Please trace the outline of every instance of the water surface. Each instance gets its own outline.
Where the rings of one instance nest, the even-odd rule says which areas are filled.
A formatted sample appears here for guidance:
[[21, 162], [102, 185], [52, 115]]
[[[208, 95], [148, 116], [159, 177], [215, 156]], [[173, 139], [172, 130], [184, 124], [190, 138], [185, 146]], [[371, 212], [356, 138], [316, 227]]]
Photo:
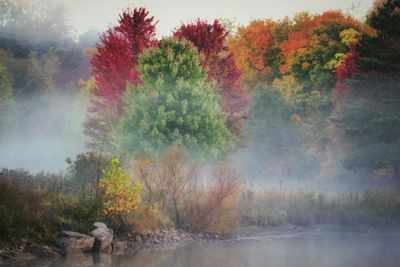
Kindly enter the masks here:
[[229, 241], [220, 241], [195, 244], [177, 247], [144, 249], [122, 255], [115, 255], [111, 256], [106, 254], [94, 255], [86, 255], [78, 257], [62, 259], [51, 262], [36, 262], [37, 266], [43, 265], [52, 266], [105, 266], [136, 267], [170, 267], [188, 266], [192, 267], [205, 266], [228, 266], [232, 267], [247, 266], [269, 266], [278, 267], [282, 266], [299, 267], [335, 266], [366, 267], [400, 267], [400, 233], [391, 234], [363, 233], [322, 233], [316, 232], [270, 236], [272, 235], [262, 235], [255, 237]]

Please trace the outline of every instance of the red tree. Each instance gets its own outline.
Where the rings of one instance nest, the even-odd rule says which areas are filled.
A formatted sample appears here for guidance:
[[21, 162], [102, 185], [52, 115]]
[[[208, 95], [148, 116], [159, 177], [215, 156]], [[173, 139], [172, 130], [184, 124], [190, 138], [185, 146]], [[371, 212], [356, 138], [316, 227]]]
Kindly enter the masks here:
[[134, 10], [126, 9], [119, 17], [118, 25], [110, 28], [101, 36], [100, 41], [96, 46], [97, 52], [94, 56], [91, 62], [92, 66], [92, 73], [96, 82], [96, 87], [91, 91], [95, 97], [89, 110], [94, 115], [89, 117], [86, 123], [86, 133], [92, 137], [94, 143], [99, 142], [103, 144], [110, 141], [110, 131], [117, 123], [123, 113], [123, 96], [126, 90], [127, 83], [140, 84], [140, 78], [137, 68], [138, 56], [147, 48], [156, 46], [158, 42], [155, 37], [155, 26], [154, 17], [148, 17], [149, 12], [143, 8], [135, 9]]
[[139, 74], [137, 70], [137, 63], [139, 55], [147, 48], [156, 45], [154, 17], [148, 17], [148, 12], [143, 8], [131, 10], [127, 9], [120, 15], [118, 26], [113, 27], [101, 36], [100, 43], [96, 45], [97, 53], [92, 60], [92, 71], [96, 81], [97, 86], [93, 93], [104, 104], [121, 104], [121, 98], [125, 92], [127, 83], [140, 84]]
[[226, 44], [228, 33], [223, 25], [217, 19], [211, 25], [207, 21], [197, 20], [195, 23], [183, 24], [174, 32], [174, 37], [191, 41], [201, 54], [203, 59], [203, 65], [208, 71], [208, 78], [217, 82], [216, 90], [221, 96], [221, 106], [223, 110], [228, 113], [227, 125], [233, 134], [239, 135], [242, 127], [243, 113], [249, 102], [249, 96], [240, 85], [241, 74], [236, 65], [233, 55], [229, 53]]

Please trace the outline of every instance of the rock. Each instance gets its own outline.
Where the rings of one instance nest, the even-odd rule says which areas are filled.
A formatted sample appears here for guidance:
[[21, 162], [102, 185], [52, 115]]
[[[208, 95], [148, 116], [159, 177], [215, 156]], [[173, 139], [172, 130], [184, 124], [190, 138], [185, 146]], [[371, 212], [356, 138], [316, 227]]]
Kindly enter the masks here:
[[173, 241], [180, 242], [181, 240], [181, 238], [177, 235], [172, 237]]
[[0, 258], [3, 259], [8, 260], [13, 258], [14, 257], [6, 252], [0, 252]]
[[107, 225], [101, 222], [97, 222], [93, 223], [93, 226], [96, 228], [101, 228], [108, 229]]
[[55, 250], [48, 246], [42, 245], [35, 245], [28, 247], [27, 251], [38, 257], [43, 258], [47, 258], [56, 257], [60, 255], [55, 251]]
[[90, 251], [93, 247], [96, 238], [76, 232], [70, 231], [62, 231], [56, 238], [56, 242], [57, 246], [61, 249], [61, 253], [64, 254], [68, 254], [72, 253]]
[[140, 244], [143, 242], [141, 236], [140, 235], [136, 235], [136, 242]]
[[91, 232], [92, 235], [95, 239], [92, 251], [96, 252], [103, 251], [111, 250], [112, 246], [113, 236], [113, 231], [107, 227], [104, 223], [97, 222], [92, 225], [97, 228], [95, 229]]

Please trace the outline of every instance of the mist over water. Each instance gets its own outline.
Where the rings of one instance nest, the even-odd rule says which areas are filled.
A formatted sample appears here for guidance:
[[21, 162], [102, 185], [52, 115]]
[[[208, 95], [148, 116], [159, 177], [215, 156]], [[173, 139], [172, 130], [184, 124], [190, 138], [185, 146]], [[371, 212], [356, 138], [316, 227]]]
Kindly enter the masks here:
[[396, 267], [400, 259], [400, 234], [358, 233], [331, 233], [311, 232], [305, 233], [291, 234], [272, 236], [261, 236], [239, 240], [213, 242], [201, 244], [188, 245], [183, 247], [178, 247], [143, 249], [138, 251], [130, 252], [125, 255], [116, 255], [100, 254], [72, 257], [51, 262], [42, 261], [32, 262], [32, 266], [40, 266], [40, 264], [47, 264], [47, 266], [100, 266], [98, 265], [129, 267], [144, 266], [148, 267], [209, 266], [217, 267], [221, 266], [242, 267], [252, 266], [257, 267], [271, 266], [276, 267], [317, 267], [321, 266], [328, 267], [375, 267], [379, 266]]

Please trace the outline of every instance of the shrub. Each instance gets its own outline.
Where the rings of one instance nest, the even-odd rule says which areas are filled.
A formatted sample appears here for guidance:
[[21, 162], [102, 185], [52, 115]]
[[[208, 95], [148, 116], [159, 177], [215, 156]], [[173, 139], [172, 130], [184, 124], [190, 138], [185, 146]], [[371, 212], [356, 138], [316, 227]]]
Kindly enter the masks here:
[[136, 157], [134, 171], [135, 175], [144, 183], [143, 198], [146, 204], [152, 206], [159, 207], [158, 213], [163, 219], [165, 213], [176, 227], [193, 231], [228, 232], [237, 223], [236, 208], [236, 197], [239, 190], [239, 173], [233, 168], [227, 165], [219, 165], [214, 168], [212, 174], [212, 179], [206, 184], [201, 183], [199, 176], [199, 171], [198, 162], [190, 159], [184, 151], [176, 147], [170, 147], [161, 158], [153, 158], [149, 156], [144, 156]]
[[109, 218], [113, 224], [118, 228], [125, 227], [127, 223], [128, 215], [133, 212], [140, 203], [140, 193], [143, 188], [143, 184], [139, 183], [135, 185], [132, 184], [132, 181], [125, 171], [121, 167], [118, 159], [112, 159], [110, 165], [110, 170], [104, 173], [99, 183], [100, 188], [103, 190], [103, 207], [102, 212], [103, 216]]
[[92, 151], [83, 153], [77, 155], [74, 161], [68, 158], [67, 162], [69, 165], [68, 172], [71, 177], [71, 182], [73, 186], [79, 188], [82, 192], [90, 187], [96, 190], [96, 194], [98, 191], [98, 183], [101, 177], [102, 171], [108, 169], [109, 167], [110, 158], [108, 156]]

